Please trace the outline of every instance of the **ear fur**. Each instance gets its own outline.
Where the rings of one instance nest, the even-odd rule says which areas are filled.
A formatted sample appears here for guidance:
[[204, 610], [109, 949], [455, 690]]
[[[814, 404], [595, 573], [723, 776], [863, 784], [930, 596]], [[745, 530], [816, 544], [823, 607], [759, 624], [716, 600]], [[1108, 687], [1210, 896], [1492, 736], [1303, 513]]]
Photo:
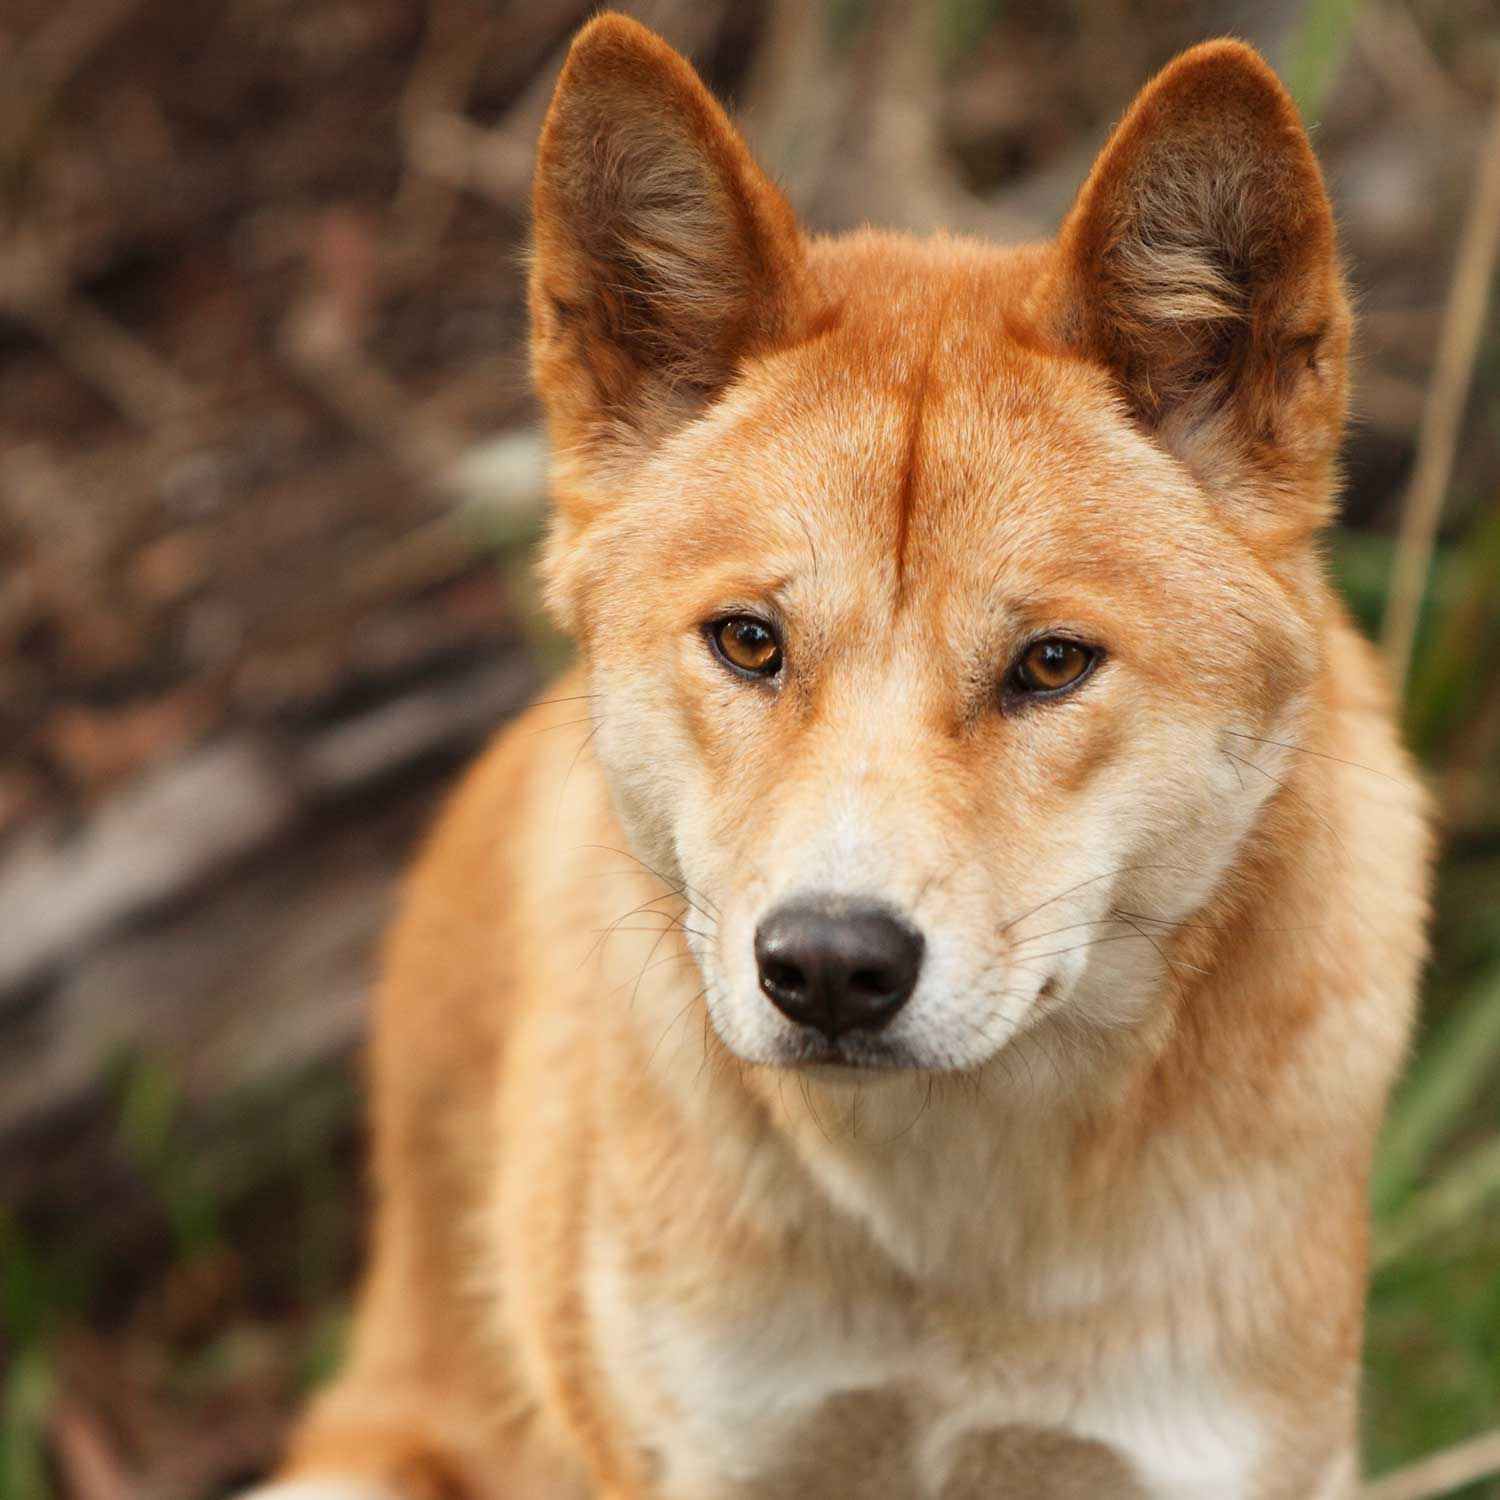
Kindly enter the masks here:
[[1180, 456], [1209, 487], [1234, 497], [1261, 532], [1298, 536], [1329, 518], [1334, 481], [1333, 459], [1345, 416], [1349, 314], [1337, 260], [1332, 214], [1318, 166], [1295, 106], [1273, 72], [1252, 48], [1219, 40], [1188, 50], [1146, 86], [1102, 152], [1059, 234], [1050, 319], [1064, 342], [1112, 372], [1138, 421]]
[[724, 112], [686, 61], [651, 31], [626, 17], [607, 13], [584, 27], [572, 45], [542, 130], [533, 195], [534, 251], [530, 288], [534, 374], [550, 418], [555, 449], [577, 454], [651, 441], [706, 403], [732, 379], [741, 360], [789, 335], [797, 321], [805, 273], [803, 241], [787, 202], [754, 161]]

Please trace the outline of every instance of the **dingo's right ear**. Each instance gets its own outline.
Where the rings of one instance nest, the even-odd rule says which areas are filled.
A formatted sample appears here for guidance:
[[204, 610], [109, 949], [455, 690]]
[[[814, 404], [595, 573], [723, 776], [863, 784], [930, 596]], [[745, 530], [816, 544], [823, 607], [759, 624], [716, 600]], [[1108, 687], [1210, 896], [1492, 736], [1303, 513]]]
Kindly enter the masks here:
[[[632, 20], [612, 13], [590, 22], [573, 43], [542, 131], [533, 195], [534, 257], [530, 288], [533, 371], [549, 417], [554, 449], [568, 467], [648, 444], [702, 407], [732, 379], [741, 360], [793, 334], [804, 280], [802, 238], [784, 197], [753, 161], [744, 143], [689, 64], [656, 35]], [[560, 503], [582, 502], [563, 487]]]
[[1333, 216], [1317, 163], [1294, 103], [1267, 64], [1245, 44], [1218, 40], [1188, 50], [1146, 86], [1102, 152], [1059, 234], [1052, 323], [1067, 344], [1110, 369], [1138, 420], [1191, 467], [1259, 537], [1297, 541], [1329, 518], [1335, 474], [1334, 456], [1343, 425], [1350, 318], [1338, 266]]

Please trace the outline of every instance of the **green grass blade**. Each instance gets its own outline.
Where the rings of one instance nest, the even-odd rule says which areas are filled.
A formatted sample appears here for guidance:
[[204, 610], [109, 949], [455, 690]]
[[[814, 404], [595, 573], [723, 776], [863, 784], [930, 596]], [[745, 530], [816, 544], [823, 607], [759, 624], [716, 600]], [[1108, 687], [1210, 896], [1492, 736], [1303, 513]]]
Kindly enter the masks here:
[[1310, 123], [1317, 122], [1347, 50], [1359, 0], [1309, 0], [1287, 48], [1280, 71], [1304, 119]]
[[1475, 1220], [1492, 1204], [1500, 1201], [1500, 1137], [1492, 1137], [1460, 1156], [1432, 1187], [1413, 1195], [1405, 1205], [1376, 1231], [1372, 1259], [1376, 1275]]
[[1454, 1010], [1419, 1056], [1394, 1104], [1381, 1145], [1372, 1182], [1372, 1199], [1377, 1216], [1389, 1215], [1419, 1177], [1434, 1151], [1457, 1125], [1500, 1066], [1500, 969], [1497, 965], [1476, 987], [1474, 993]]

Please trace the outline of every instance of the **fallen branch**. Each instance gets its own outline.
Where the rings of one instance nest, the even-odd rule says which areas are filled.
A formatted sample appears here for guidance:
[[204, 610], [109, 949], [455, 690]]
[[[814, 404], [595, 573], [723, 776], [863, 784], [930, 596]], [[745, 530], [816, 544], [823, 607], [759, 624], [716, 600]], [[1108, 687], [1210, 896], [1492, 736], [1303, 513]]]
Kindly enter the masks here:
[[199, 404], [195, 391], [168, 363], [90, 302], [72, 295], [9, 304], [3, 308], [47, 343], [64, 362], [138, 426], [149, 431], [183, 416]]
[[184, 414], [199, 403], [196, 392], [186, 379], [139, 339], [104, 314], [91, 302], [73, 293], [53, 240], [36, 235], [19, 235], [0, 258], [0, 314], [26, 326], [80, 376], [129, 419], [148, 431]]

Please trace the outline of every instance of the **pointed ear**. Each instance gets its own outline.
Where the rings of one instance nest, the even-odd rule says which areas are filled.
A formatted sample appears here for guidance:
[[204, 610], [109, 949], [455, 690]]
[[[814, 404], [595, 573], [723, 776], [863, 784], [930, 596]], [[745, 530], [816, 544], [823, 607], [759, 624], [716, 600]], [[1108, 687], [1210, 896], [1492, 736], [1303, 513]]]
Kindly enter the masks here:
[[621, 15], [604, 15], [583, 28], [572, 46], [542, 130], [533, 196], [534, 254], [530, 288], [533, 370], [551, 422], [555, 450], [584, 458], [626, 444], [649, 443], [706, 405], [734, 376], [741, 360], [793, 335], [803, 301], [804, 245], [790, 207], [752, 158], [725, 114], [686, 61], [649, 30]]
[[1104, 149], [1059, 234], [1047, 315], [1066, 344], [1111, 370], [1138, 421], [1188, 464], [1204, 484], [1231, 499], [1259, 532], [1295, 538], [1327, 520], [1332, 506], [1335, 452], [1345, 416], [1349, 314], [1337, 260], [1332, 214], [1317, 163], [1292, 100], [1260, 55], [1244, 44], [1220, 40], [1185, 52], [1146, 86]]

